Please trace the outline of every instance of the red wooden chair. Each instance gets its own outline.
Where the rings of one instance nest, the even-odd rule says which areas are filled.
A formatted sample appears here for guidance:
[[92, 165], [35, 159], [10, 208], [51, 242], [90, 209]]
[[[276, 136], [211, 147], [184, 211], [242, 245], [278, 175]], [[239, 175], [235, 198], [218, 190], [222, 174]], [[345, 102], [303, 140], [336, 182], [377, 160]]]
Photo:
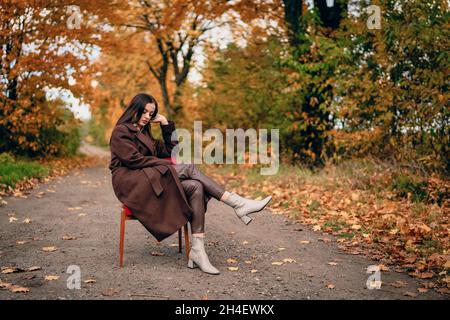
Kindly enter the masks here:
[[[133, 215], [130, 209], [124, 205], [122, 205], [121, 215], [120, 230], [120, 246], [119, 250], [120, 258], [120, 267], [123, 267], [124, 239], [125, 237], [125, 224], [127, 220], [137, 220]], [[187, 222], [184, 227], [184, 234], [186, 250], [186, 256], [189, 260], [189, 252], [190, 248], [189, 239], [188, 227]], [[179, 253], [183, 252], [182, 251], [182, 230], [181, 227], [178, 231], [178, 235]], [[168, 158], [164, 159], [170, 160], [175, 163], [174, 159]]]
[[[127, 220], [137, 220], [132, 214], [129, 208], [124, 205], [123, 204], [121, 213], [120, 232], [120, 247], [119, 251], [120, 255], [120, 267], [123, 267], [124, 241], [125, 235], [125, 224]], [[190, 248], [189, 239], [188, 226], [186, 223], [183, 228], [184, 228], [184, 234], [186, 250], [186, 256], [189, 260], [189, 252]], [[182, 251], [182, 230], [181, 227], [178, 231], [178, 241], [179, 253], [183, 252]]]

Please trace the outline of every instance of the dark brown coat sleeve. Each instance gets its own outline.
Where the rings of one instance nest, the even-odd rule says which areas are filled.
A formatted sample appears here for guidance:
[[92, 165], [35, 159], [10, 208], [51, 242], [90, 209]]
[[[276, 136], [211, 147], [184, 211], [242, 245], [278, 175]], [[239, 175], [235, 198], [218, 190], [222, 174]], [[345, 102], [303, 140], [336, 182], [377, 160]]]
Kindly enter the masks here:
[[168, 120], [168, 124], [166, 125], [160, 125], [162, 131], [163, 141], [156, 139], [155, 142], [158, 157], [162, 158], [171, 157], [171, 153], [173, 148], [178, 144], [178, 140], [171, 140], [172, 132], [176, 131], [175, 130], [175, 125], [173, 121], [172, 120]]
[[145, 156], [139, 152], [135, 143], [130, 136], [130, 134], [127, 128], [121, 125], [117, 126], [112, 135], [111, 142], [111, 150], [117, 157], [123, 165], [131, 169], [141, 169], [146, 167], [150, 167], [158, 165], [172, 165], [171, 161], [167, 160], [161, 159], [155, 156]]

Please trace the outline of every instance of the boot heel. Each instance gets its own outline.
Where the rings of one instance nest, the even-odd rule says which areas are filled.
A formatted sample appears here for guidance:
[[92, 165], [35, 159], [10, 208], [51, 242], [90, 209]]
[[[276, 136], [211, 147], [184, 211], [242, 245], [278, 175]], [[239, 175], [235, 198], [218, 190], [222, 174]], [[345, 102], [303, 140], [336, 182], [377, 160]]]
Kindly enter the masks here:
[[245, 215], [240, 218], [244, 224], [248, 225], [252, 220], [252, 218], [251, 218], [246, 215]]
[[196, 266], [193, 261], [189, 259], [188, 263], [188, 267], [192, 269], [194, 269]]

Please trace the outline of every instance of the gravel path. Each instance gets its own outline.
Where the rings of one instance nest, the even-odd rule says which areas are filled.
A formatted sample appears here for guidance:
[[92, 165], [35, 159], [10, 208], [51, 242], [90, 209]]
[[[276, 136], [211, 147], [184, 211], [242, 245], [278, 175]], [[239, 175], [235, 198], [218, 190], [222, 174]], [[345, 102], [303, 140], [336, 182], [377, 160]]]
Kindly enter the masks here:
[[[206, 227], [207, 251], [211, 261], [222, 273], [216, 276], [205, 274], [198, 269], [188, 269], [184, 253], [178, 253], [178, 238], [176, 234], [158, 244], [138, 221], [128, 221], [126, 227], [125, 265], [121, 270], [118, 266], [119, 224], [120, 204], [113, 194], [110, 173], [106, 166], [76, 170], [67, 176], [56, 178], [24, 193], [24, 197], [11, 197], [4, 199], [9, 203], [0, 209], [0, 266], [26, 269], [38, 265], [40, 270], [9, 273], [0, 273], [0, 281], [31, 289], [26, 293], [14, 293], [7, 289], [0, 290], [0, 300], [5, 299], [424, 299], [446, 299], [433, 291], [418, 293], [419, 284], [417, 280], [392, 270], [381, 274], [382, 285], [380, 290], [370, 290], [366, 289], [367, 267], [377, 263], [359, 255], [351, 255], [341, 251], [335, 238], [312, 231], [309, 227], [294, 223], [282, 216], [270, 213], [270, 208], [254, 215], [254, 221], [246, 227], [235, 215], [231, 208], [213, 198], [209, 204]], [[67, 289], [68, 270], [70, 265], [79, 266], [81, 275], [81, 289]], [[43, 247], [55, 247], [53, 252], [44, 252]], [[60, 276], [54, 280], [45, 280], [46, 276]], [[237, 267], [238, 271], [230, 271], [227, 267]], [[415, 297], [407, 296], [406, 292], [414, 293]], [[332, 241], [323, 242], [324, 237]], [[271, 264], [283, 261], [281, 265]]]

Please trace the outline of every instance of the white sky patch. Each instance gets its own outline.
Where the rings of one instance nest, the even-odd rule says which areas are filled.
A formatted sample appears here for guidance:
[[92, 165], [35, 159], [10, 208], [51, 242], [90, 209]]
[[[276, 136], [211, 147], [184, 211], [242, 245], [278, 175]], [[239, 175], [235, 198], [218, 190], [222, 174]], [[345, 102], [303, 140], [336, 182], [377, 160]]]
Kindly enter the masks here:
[[65, 102], [65, 107], [72, 111], [75, 117], [82, 120], [88, 120], [91, 118], [90, 105], [83, 103], [81, 103], [80, 99], [74, 97], [72, 93], [68, 89], [52, 88], [51, 89], [45, 88], [47, 100], [54, 100], [59, 98]]

